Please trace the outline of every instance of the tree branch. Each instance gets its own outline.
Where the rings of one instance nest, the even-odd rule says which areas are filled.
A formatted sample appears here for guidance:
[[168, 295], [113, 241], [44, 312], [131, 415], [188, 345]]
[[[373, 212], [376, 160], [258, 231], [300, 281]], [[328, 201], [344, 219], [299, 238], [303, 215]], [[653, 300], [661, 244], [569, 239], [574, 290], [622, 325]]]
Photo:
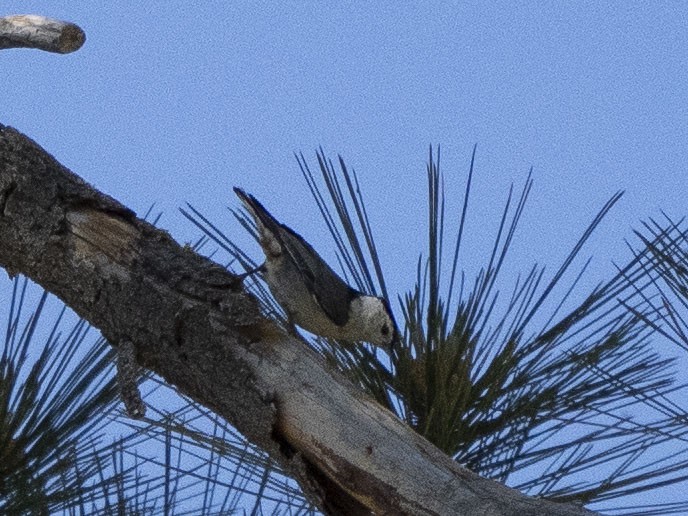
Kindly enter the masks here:
[[0, 49], [17, 48], [34, 48], [50, 52], [66, 54], [78, 50], [85, 41], [85, 34], [82, 29], [72, 23], [56, 20], [41, 16], [33, 15], [15, 15], [13, 16], [0, 17]]
[[137, 218], [133, 212], [90, 186], [54, 160], [36, 144], [13, 129], [0, 125], [0, 263], [11, 274], [23, 273], [46, 288], [99, 329], [111, 343], [133, 345], [137, 361], [177, 387], [183, 393], [221, 415], [295, 477], [308, 496], [324, 511], [331, 514], [396, 514], [573, 515], [590, 514], [586, 509], [531, 498], [461, 467], [325, 365], [319, 356], [299, 341], [287, 335], [259, 313], [258, 304], [225, 269], [175, 243], [168, 234]]

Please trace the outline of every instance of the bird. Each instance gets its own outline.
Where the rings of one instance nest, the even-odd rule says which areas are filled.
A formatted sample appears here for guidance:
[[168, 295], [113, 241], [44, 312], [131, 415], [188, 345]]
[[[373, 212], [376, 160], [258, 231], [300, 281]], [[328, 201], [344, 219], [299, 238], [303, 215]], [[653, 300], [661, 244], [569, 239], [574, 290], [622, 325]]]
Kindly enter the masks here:
[[365, 294], [348, 285], [300, 235], [287, 226], [279, 222], [257, 199], [236, 186], [234, 191], [255, 221], [261, 247], [265, 255], [265, 262], [245, 275], [260, 271], [275, 299], [285, 311], [291, 324], [296, 324], [311, 333], [323, 337], [350, 342], [364, 341], [391, 351], [399, 341], [399, 333], [388, 302], [384, 298]]

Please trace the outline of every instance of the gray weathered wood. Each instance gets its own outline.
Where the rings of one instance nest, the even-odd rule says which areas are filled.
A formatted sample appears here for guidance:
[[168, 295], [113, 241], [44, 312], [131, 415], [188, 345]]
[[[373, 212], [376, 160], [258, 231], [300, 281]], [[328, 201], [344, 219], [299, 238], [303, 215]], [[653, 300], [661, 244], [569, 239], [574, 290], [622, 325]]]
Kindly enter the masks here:
[[85, 41], [85, 35], [82, 29], [72, 23], [56, 20], [41, 16], [33, 15], [14, 15], [12, 16], [0, 17], [0, 49], [17, 48], [33, 48], [56, 53], [69, 53], [78, 50]]
[[531, 498], [461, 467], [338, 374], [325, 367], [323, 360], [303, 344], [287, 335], [259, 313], [257, 303], [226, 270], [174, 242], [168, 234], [137, 218], [133, 212], [85, 183], [18, 131], [0, 125], [0, 264], [11, 274], [23, 273], [48, 289], [100, 330], [110, 342], [129, 342], [134, 346], [137, 361], [198, 402], [222, 416], [275, 459], [295, 479], [322, 510], [331, 514], [385, 514], [574, 515], [591, 514], [583, 508]]

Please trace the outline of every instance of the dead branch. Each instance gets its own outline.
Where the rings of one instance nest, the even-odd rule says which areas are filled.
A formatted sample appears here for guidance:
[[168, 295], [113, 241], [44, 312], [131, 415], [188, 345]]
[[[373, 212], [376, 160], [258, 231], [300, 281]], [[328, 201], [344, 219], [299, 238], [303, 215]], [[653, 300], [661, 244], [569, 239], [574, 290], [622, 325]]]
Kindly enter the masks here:
[[0, 49], [17, 48], [34, 48], [50, 52], [65, 54], [78, 50], [85, 41], [85, 34], [82, 29], [72, 23], [56, 20], [41, 16], [33, 15], [14, 15], [12, 16], [0, 17]]
[[24, 274], [58, 296], [77, 313], [99, 329], [111, 343], [133, 345], [139, 365], [152, 370], [189, 397], [227, 419], [252, 442], [262, 448], [299, 482], [305, 493], [327, 514], [389, 514], [574, 515], [591, 514], [583, 508], [531, 498], [466, 470], [365, 395], [337, 373], [326, 368], [322, 359], [301, 342], [285, 334], [259, 313], [258, 304], [225, 269], [173, 241], [168, 234], [137, 218], [132, 211], [93, 188], [61, 165], [31, 140], [13, 129], [0, 125], [0, 265], [11, 274]]

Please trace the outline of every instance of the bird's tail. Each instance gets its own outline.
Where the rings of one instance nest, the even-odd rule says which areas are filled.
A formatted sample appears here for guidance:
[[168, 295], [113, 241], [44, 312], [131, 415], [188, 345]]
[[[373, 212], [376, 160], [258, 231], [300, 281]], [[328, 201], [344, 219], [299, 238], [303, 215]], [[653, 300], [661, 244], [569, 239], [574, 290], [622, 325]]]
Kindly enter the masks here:
[[252, 215], [256, 221], [256, 223], [265, 227], [269, 231], [274, 234], [278, 234], [278, 230], [281, 225], [259, 201], [252, 195], [247, 193], [240, 188], [234, 187], [233, 189], [246, 208]]

